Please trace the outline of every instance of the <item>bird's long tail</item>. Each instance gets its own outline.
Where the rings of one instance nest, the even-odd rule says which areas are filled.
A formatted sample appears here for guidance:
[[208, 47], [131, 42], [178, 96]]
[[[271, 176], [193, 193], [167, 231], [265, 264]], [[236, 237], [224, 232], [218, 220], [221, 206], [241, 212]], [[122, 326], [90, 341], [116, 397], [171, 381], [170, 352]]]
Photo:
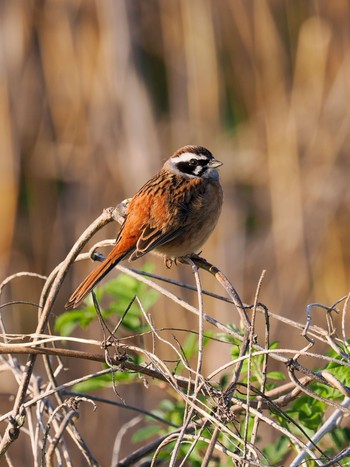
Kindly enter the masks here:
[[128, 251], [120, 257], [116, 257], [113, 249], [105, 259], [95, 270], [91, 272], [77, 288], [68, 301], [65, 305], [65, 309], [77, 308], [88, 294], [105, 276], [110, 271], [130, 252]]

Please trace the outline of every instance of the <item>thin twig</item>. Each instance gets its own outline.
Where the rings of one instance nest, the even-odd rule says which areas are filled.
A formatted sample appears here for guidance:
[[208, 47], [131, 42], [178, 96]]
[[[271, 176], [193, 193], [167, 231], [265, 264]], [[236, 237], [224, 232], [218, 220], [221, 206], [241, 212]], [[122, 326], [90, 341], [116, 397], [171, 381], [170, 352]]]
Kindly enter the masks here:
[[[249, 338], [248, 356], [247, 375], [247, 393], [246, 391], [247, 410], [245, 416], [245, 422], [243, 440], [244, 438], [244, 445], [246, 445], [248, 438], [248, 434], [250, 411], [250, 396], [251, 374], [252, 359], [253, 347], [253, 343], [255, 339], [254, 332], [255, 332], [256, 314], [256, 309], [258, 301], [263, 279], [265, 274], [265, 270], [263, 270], [258, 282], [258, 284], [255, 295], [254, 302], [253, 311], [251, 319], [250, 333]], [[255, 418], [254, 422], [255, 434], [257, 429], [259, 419]], [[254, 431], [253, 429], [251, 443], [255, 445], [255, 438]], [[246, 459], [246, 449], [244, 449], [243, 457]], [[267, 354], [264, 354], [265, 359]]]
[[[198, 299], [198, 309], [199, 311], [198, 316], [199, 320], [198, 329], [198, 347], [197, 366], [195, 374], [194, 387], [194, 397], [196, 397], [198, 389], [199, 381], [202, 371], [203, 356], [204, 324], [204, 313], [202, 291], [201, 283], [200, 278], [197, 267], [193, 261], [189, 257], [184, 260], [190, 265], [191, 265], [194, 273], [196, 282]], [[180, 445], [185, 434], [187, 428], [194, 414], [194, 410], [190, 408], [189, 411], [185, 410], [184, 415], [184, 420], [183, 424], [182, 429], [177, 438], [170, 460], [169, 467], [174, 467], [180, 446]]]
[[[93, 235], [105, 225], [113, 220], [112, 209], [105, 210], [98, 219], [90, 225], [75, 244], [65, 260], [61, 263], [60, 268], [52, 284], [52, 286], [46, 298], [44, 306], [37, 326], [36, 333], [40, 334], [44, 331], [48, 321], [50, 313], [69, 267], [74, 261], [76, 257], [87, 242]], [[36, 359], [36, 354], [31, 354], [28, 358], [23, 375], [22, 381], [18, 389], [13, 407], [12, 414], [13, 418], [16, 418], [25, 399], [28, 387]], [[0, 460], [13, 441], [13, 438], [10, 433], [11, 427], [9, 424], [0, 443]]]

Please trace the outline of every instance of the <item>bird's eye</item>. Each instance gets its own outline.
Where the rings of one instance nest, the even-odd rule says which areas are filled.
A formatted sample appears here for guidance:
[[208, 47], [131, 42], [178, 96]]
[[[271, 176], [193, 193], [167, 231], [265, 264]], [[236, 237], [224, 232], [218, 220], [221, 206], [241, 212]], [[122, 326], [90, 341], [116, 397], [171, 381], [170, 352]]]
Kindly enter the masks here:
[[197, 164], [197, 160], [195, 159], [191, 159], [189, 162], [190, 166], [196, 166]]

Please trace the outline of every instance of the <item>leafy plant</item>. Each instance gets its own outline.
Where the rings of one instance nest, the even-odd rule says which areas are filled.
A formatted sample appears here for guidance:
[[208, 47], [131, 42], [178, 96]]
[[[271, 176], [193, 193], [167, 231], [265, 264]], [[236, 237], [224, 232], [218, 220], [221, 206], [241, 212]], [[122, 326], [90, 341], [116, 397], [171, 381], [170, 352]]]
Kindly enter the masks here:
[[[142, 314], [139, 307], [134, 301], [135, 297], [138, 297], [145, 311], [149, 310], [151, 306], [155, 304], [158, 298], [159, 294], [136, 279], [125, 274], [119, 274], [117, 277], [108, 281], [94, 290], [98, 303], [106, 301], [107, 306], [101, 308], [103, 318], [107, 318], [114, 315], [122, 317], [121, 328], [129, 332], [137, 333], [145, 329], [142, 323]], [[64, 312], [56, 319], [55, 326], [55, 330], [63, 336], [70, 336], [78, 326], [84, 329], [97, 317], [91, 294], [85, 300], [81, 309]], [[153, 268], [153, 264], [146, 264], [142, 270], [146, 272], [152, 272]], [[126, 311], [128, 312], [123, 316]]]

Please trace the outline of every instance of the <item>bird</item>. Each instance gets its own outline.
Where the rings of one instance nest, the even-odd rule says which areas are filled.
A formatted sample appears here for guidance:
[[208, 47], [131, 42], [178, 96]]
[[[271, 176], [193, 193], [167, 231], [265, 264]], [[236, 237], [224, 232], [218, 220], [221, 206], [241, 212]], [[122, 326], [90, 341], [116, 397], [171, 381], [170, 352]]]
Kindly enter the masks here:
[[152, 250], [164, 256], [165, 260], [172, 262], [199, 252], [200, 249], [212, 232], [218, 220], [221, 210], [223, 199], [223, 191], [220, 183], [218, 167], [223, 164], [215, 158], [209, 150], [201, 146], [188, 145], [179, 149], [166, 161], [161, 169], [155, 176], [145, 183], [133, 197], [127, 207], [125, 220], [120, 230], [114, 246], [100, 265], [88, 275], [72, 294], [65, 306], [66, 309], [77, 308], [89, 293], [119, 262], [128, 257], [129, 261], [136, 260]]

